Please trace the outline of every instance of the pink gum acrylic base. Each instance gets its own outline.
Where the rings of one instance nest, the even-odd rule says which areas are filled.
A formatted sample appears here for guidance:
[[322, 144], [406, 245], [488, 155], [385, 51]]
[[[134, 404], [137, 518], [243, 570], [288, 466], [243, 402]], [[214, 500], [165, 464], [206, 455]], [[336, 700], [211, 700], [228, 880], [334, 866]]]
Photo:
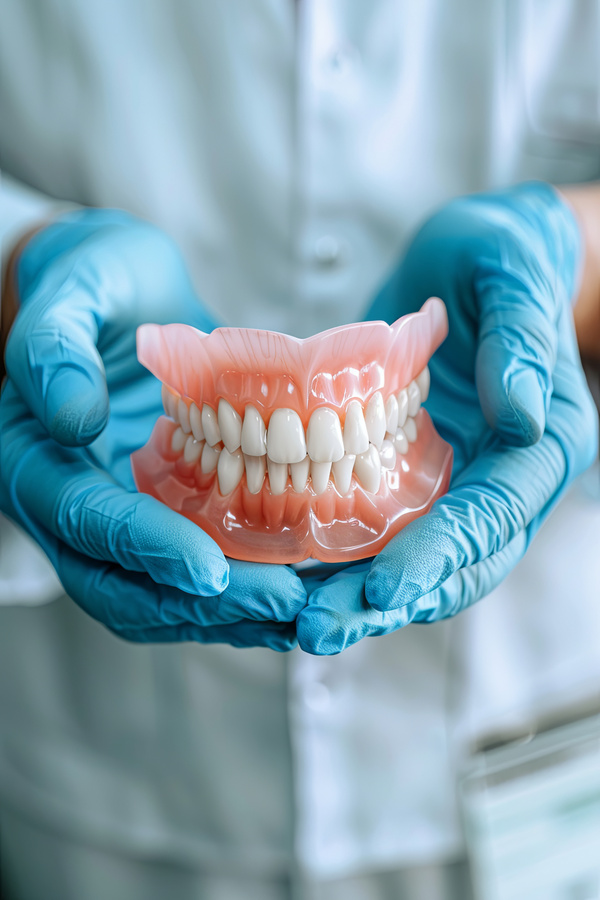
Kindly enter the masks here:
[[[147, 444], [131, 456], [137, 490], [148, 493], [202, 527], [229, 557], [258, 562], [290, 563], [312, 558], [328, 562], [351, 561], [375, 555], [405, 525], [428, 510], [438, 497], [448, 489], [452, 462], [452, 448], [438, 435], [428, 414], [422, 407], [415, 417], [418, 436], [403, 455], [398, 454], [394, 468], [383, 471], [378, 492], [369, 494], [354, 478], [349, 493], [341, 497], [332, 480], [318, 497], [309, 482], [303, 492], [296, 493], [289, 482], [282, 494], [271, 494], [268, 476], [258, 494], [250, 493], [244, 473], [238, 486], [229, 494], [221, 495], [215, 472], [203, 474], [199, 465], [189, 465], [172, 448], [172, 435], [179, 425], [164, 416], [160, 417]], [[138, 331], [138, 355], [142, 363], [177, 394], [216, 409], [222, 397], [242, 416], [247, 403], [256, 406], [267, 425], [274, 408], [285, 406], [298, 412], [305, 429], [313, 410], [321, 406], [332, 407], [342, 420], [351, 398], [365, 404], [376, 390], [386, 396], [407, 386], [423, 368], [448, 331], [443, 303], [435, 298], [427, 302], [420, 312], [403, 317], [391, 326], [379, 321], [339, 327], [305, 340], [251, 329], [222, 328], [206, 335], [186, 325], [142, 326]]]

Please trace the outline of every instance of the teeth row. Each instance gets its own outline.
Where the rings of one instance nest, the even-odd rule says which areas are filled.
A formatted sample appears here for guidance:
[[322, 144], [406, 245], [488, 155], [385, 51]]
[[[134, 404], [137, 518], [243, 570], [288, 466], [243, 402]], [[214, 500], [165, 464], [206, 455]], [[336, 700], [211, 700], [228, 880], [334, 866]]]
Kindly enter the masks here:
[[249, 491], [259, 493], [268, 470], [271, 493], [284, 493], [289, 474], [295, 491], [304, 491], [309, 477], [316, 494], [324, 492], [331, 476], [340, 494], [348, 493], [353, 473], [368, 492], [378, 492], [383, 468], [395, 468], [397, 452], [403, 456], [417, 437], [415, 417], [429, 392], [429, 372], [426, 367], [410, 385], [384, 402], [381, 392], [374, 393], [364, 411], [358, 400], [352, 400], [347, 407], [343, 429], [334, 409], [322, 407], [312, 413], [305, 435], [300, 416], [292, 409], [278, 408], [271, 414], [268, 430], [257, 408], [247, 404], [243, 419], [226, 400], [220, 398], [217, 411], [205, 403], [201, 410], [194, 402], [188, 403], [163, 384], [162, 397], [166, 414], [179, 424], [172, 438], [172, 451], [183, 454], [185, 462], [191, 465], [199, 462], [204, 475], [217, 469], [221, 493], [229, 493], [238, 485], [245, 469]]

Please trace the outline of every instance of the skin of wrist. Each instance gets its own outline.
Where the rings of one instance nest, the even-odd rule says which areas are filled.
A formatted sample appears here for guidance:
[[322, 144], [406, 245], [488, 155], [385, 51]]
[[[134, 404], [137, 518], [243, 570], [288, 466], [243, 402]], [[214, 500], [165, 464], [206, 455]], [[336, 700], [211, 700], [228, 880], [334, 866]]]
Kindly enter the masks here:
[[8, 337], [19, 308], [19, 300], [16, 274], [18, 261], [23, 250], [32, 237], [49, 224], [45, 222], [32, 228], [22, 235], [10, 252], [3, 268], [1, 288], [0, 344], [0, 385], [6, 376], [5, 360], [5, 350]]

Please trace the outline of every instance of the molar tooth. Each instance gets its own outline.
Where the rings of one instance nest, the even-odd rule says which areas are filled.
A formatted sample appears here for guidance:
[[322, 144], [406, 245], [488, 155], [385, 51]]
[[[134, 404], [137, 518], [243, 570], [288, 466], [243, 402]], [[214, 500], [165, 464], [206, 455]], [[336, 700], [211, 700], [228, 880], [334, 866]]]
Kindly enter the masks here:
[[407, 388], [408, 398], [408, 406], [407, 410], [409, 418], [416, 416], [421, 404], [421, 394], [417, 383], [413, 379]]
[[399, 427], [396, 432], [394, 440], [394, 445], [397, 452], [401, 455], [405, 455], [408, 451], [409, 446], [407, 437], [403, 428]]
[[375, 494], [379, 489], [381, 478], [381, 463], [379, 453], [375, 446], [371, 444], [366, 452], [357, 456], [354, 469], [355, 474], [363, 487], [367, 492]]
[[229, 453], [233, 453], [240, 447], [241, 439], [242, 421], [241, 417], [225, 399], [221, 398], [219, 402], [217, 416], [221, 439]]
[[427, 365], [416, 378], [415, 380], [419, 388], [421, 395], [421, 403], [425, 403], [429, 395], [430, 385], [430, 373]]
[[404, 426], [404, 431], [407, 439], [409, 443], [414, 443], [417, 439], [417, 428], [415, 420], [412, 418], [408, 418]]
[[347, 406], [344, 428], [344, 445], [347, 453], [355, 455], [367, 451], [369, 444], [369, 439], [365, 420], [361, 404], [358, 400], [354, 399]]
[[184, 449], [184, 461], [191, 466], [197, 463], [202, 453], [204, 444], [196, 440], [191, 433], [187, 438]]
[[310, 473], [314, 492], [318, 495], [324, 493], [327, 487], [332, 466], [330, 461], [324, 462], [316, 461], [311, 458], [310, 467]]
[[187, 436], [181, 427], [177, 427], [172, 435], [171, 441], [171, 445], [173, 452], [180, 453], [184, 448], [185, 444], [187, 440]]
[[288, 468], [287, 464], [278, 463], [267, 457], [267, 465], [269, 477], [269, 482], [271, 493], [275, 495], [279, 495], [284, 493], [286, 487], [288, 472]]
[[311, 461], [308, 455], [301, 461], [290, 465], [292, 484], [295, 492], [301, 493], [305, 490], [310, 470]]
[[202, 408], [201, 421], [206, 441], [212, 448], [221, 441], [221, 436], [216, 411], [205, 403]]
[[398, 402], [396, 397], [392, 394], [388, 398], [385, 405], [386, 423], [386, 431], [392, 435], [394, 435], [398, 426]]
[[253, 456], [261, 456], [266, 454], [266, 428], [263, 420], [257, 409], [253, 405], [248, 404], [245, 409], [241, 435], [241, 445], [243, 453]]
[[253, 494], [257, 494], [261, 491], [265, 476], [266, 470], [266, 456], [254, 456], [244, 454], [246, 470], [246, 477], [248, 490]]
[[337, 491], [343, 496], [347, 494], [350, 490], [353, 469], [355, 464], [356, 456], [353, 454], [346, 454], [343, 458], [332, 465], [333, 477]]
[[405, 388], [396, 395], [398, 404], [398, 427], [403, 428], [408, 414], [408, 393]]
[[387, 439], [383, 442], [380, 454], [380, 460], [383, 467], [387, 469], [393, 469], [396, 464], [396, 450], [393, 442]]
[[224, 495], [231, 493], [238, 485], [244, 472], [244, 461], [242, 451], [237, 449], [232, 453], [224, 446], [219, 456], [217, 466], [217, 474], [220, 493]]
[[172, 395], [169, 389], [164, 382], [161, 387], [161, 397], [163, 405], [166, 416], [172, 418], [171, 412], [172, 402]]
[[221, 448], [217, 446], [211, 446], [208, 442], [204, 444], [201, 459], [201, 470], [204, 475], [208, 474], [215, 470], [217, 467], [219, 456], [221, 452]]
[[191, 434], [191, 428], [189, 416], [189, 410], [185, 400], [179, 397], [178, 404], [178, 420], [181, 427], [186, 434]]
[[315, 410], [310, 417], [307, 432], [307, 446], [310, 459], [318, 463], [329, 463], [341, 459], [344, 454], [344, 445], [339, 417], [332, 408], [322, 407]]
[[370, 443], [378, 449], [380, 448], [384, 439], [386, 431], [386, 417], [383, 399], [381, 392], [377, 391], [370, 399], [365, 410], [365, 419]]
[[304, 430], [300, 416], [294, 410], [287, 408], [278, 408], [272, 413], [269, 423], [267, 435], [267, 450], [269, 458], [277, 463], [286, 463], [293, 464], [301, 462], [306, 456], [306, 442]]
[[204, 432], [202, 426], [202, 415], [199, 408], [194, 402], [192, 402], [189, 409], [189, 415], [192, 432], [195, 440], [199, 442], [204, 440]]

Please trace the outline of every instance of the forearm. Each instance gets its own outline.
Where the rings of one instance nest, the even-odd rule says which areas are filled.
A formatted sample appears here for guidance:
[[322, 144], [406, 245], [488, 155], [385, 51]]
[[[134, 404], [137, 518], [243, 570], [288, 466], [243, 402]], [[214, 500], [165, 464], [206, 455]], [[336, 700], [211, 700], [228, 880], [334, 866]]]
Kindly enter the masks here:
[[583, 239], [585, 257], [580, 287], [574, 308], [574, 319], [579, 347], [582, 357], [596, 361], [600, 361], [600, 182], [573, 186], [560, 187], [560, 192], [570, 205], [574, 211], [579, 223]]

